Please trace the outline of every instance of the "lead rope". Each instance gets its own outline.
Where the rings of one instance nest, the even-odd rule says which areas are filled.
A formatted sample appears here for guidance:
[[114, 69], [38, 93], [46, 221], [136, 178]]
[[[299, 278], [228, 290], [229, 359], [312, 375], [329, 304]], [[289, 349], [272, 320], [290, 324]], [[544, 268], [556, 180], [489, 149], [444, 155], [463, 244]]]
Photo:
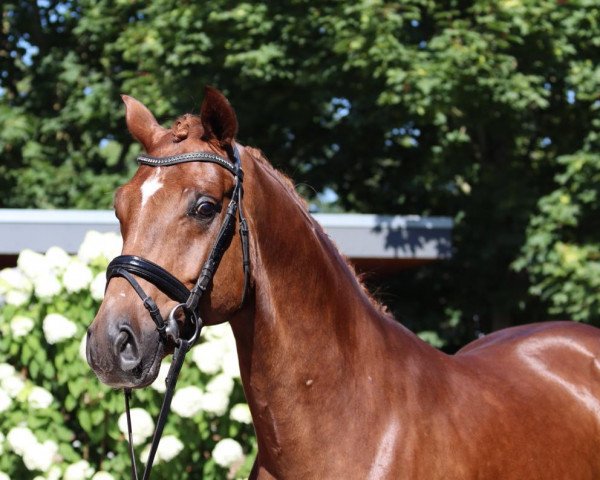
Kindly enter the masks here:
[[[157, 421], [153, 436], [150, 450], [142, 478], [144, 480], [148, 480], [150, 475], [153, 463], [166, 422], [179, 374], [184, 362], [185, 356], [192, 347], [199, 336], [202, 326], [202, 320], [194, 315], [195, 319], [195, 333], [189, 340], [179, 339], [173, 354], [173, 361], [169, 369], [166, 379], [166, 390]], [[129, 450], [132, 472], [131, 476], [133, 480], [139, 480], [137, 466], [133, 444], [132, 422], [131, 421], [130, 409], [131, 389], [124, 389], [126, 414], [128, 430]]]
[[132, 480], [138, 480], [137, 465], [135, 458], [135, 454], [133, 445], [132, 430], [131, 418], [130, 411], [130, 407], [131, 389], [127, 388], [128, 389], [124, 389], [125, 403], [126, 414], [128, 431], [129, 451], [131, 463], [132, 473]]

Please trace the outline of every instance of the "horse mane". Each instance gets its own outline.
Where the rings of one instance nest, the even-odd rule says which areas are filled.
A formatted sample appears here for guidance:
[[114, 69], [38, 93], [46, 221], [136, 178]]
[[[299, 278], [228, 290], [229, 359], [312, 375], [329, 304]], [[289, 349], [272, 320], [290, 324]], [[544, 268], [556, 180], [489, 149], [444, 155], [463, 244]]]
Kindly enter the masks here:
[[253, 147], [244, 146], [244, 149], [250, 156], [255, 161], [265, 168], [268, 173], [277, 181], [281, 184], [295, 202], [299, 205], [301, 210], [321, 240], [323, 244], [327, 246], [342, 266], [346, 268], [350, 275], [354, 277], [363, 294], [368, 300], [375, 310], [385, 317], [393, 317], [387, 306], [376, 300], [367, 288], [364, 282], [364, 275], [357, 273], [355, 266], [349, 260], [340, 250], [336, 244], [323, 229], [320, 223], [315, 220], [309, 212], [309, 206], [307, 201], [299, 195], [292, 180], [284, 173], [274, 168], [261, 150]]

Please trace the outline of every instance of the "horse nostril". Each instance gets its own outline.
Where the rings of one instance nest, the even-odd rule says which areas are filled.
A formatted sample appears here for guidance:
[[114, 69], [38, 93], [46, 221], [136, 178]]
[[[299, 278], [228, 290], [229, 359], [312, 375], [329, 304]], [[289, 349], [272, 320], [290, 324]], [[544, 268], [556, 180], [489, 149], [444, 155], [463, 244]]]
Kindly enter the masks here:
[[121, 331], [117, 337], [116, 339], [115, 346], [118, 353], [119, 354], [121, 354], [130, 344], [129, 339], [130, 341], [130, 335], [129, 333], [125, 331]]
[[130, 329], [126, 327], [122, 327], [115, 341], [115, 346], [116, 354], [120, 362], [122, 370], [127, 371], [132, 370], [138, 366], [140, 362], [138, 351], [134, 336]]

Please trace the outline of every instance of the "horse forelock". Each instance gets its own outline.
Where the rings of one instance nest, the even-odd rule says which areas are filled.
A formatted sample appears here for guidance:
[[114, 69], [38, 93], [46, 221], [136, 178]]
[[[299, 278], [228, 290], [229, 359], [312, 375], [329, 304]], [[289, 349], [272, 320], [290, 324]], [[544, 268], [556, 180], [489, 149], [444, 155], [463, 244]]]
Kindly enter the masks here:
[[184, 114], [175, 119], [170, 130], [174, 142], [176, 142], [187, 139], [189, 137], [202, 138], [204, 134], [204, 129], [202, 125], [201, 119], [199, 116], [191, 114]]

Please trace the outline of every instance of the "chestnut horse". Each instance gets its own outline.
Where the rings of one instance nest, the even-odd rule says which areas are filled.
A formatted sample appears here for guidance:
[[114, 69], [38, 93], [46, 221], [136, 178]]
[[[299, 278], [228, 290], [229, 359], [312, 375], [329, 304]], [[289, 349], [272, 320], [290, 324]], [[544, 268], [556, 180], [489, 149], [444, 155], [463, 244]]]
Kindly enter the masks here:
[[[276, 171], [256, 149], [236, 144], [237, 122], [233, 109], [221, 93], [208, 87], [199, 117], [184, 114], [169, 130], [160, 126], [150, 111], [138, 101], [125, 95], [127, 128], [151, 156], [164, 157], [199, 151], [225, 157], [235, 144], [245, 173], [243, 205], [249, 228], [251, 272], [249, 294], [240, 308], [244, 285], [242, 248], [236, 231], [198, 308], [207, 325], [229, 322], [235, 335], [243, 385], [252, 414], [259, 448], [251, 479], [526, 479], [600, 479], [600, 332], [590, 326], [567, 322], [537, 324], [507, 329], [475, 341], [451, 357], [431, 347], [390, 317], [368, 294], [342, 256], [310, 214], [288, 179]], [[159, 167], [141, 165], [131, 180], [117, 191], [114, 203], [123, 238], [123, 253], [145, 257], [173, 273], [188, 289], [193, 286], [216, 238], [234, 188], [234, 176], [219, 164], [191, 162]], [[125, 278], [113, 278], [90, 330], [87, 347], [89, 363], [102, 381], [113, 387], [140, 388], [148, 385], [156, 378], [161, 360], [173, 349], [160, 336], [140, 300]], [[141, 278], [138, 283], [154, 298], [164, 315], [178, 303]]]

